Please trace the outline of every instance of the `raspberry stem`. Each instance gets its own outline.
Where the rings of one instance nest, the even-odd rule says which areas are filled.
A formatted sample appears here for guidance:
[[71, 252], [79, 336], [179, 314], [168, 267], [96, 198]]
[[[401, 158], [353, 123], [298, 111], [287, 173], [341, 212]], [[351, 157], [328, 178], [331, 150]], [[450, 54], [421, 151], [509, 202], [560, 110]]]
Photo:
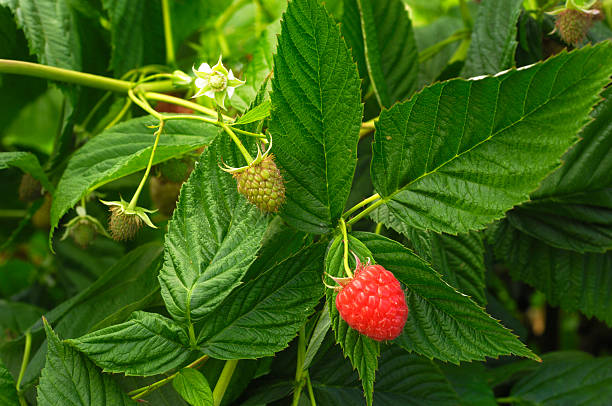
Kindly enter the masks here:
[[344, 250], [343, 255], [343, 260], [345, 271], [347, 275], [350, 279], [354, 277], [348, 263], [348, 241], [347, 230], [345, 221], [341, 217], [340, 222], [340, 228], [342, 233], [343, 239]]
[[162, 0], [162, 5], [163, 23], [165, 40], [166, 50], [166, 61], [167, 65], [174, 66], [175, 64], [175, 60], [174, 43], [172, 34], [171, 21], [170, 9], [168, 0]]
[[214, 406], [219, 406], [224, 396], [226, 390], [230, 382], [235, 369], [237, 365], [239, 360], [227, 360], [215, 387], [213, 391], [213, 396]]

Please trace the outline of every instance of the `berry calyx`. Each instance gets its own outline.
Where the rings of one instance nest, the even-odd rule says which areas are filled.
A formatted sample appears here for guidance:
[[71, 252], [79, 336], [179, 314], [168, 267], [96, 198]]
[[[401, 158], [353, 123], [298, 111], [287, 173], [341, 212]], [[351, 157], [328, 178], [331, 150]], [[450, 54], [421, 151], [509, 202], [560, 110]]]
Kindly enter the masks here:
[[357, 266], [354, 272], [354, 278], [339, 278], [335, 280], [340, 282], [341, 286], [335, 300], [336, 307], [342, 319], [346, 321], [349, 326], [365, 336], [377, 341], [393, 340], [401, 334], [407, 319], [409, 310], [406, 303], [405, 294], [400, 283], [393, 274], [380, 265], [370, 265], [369, 261], [364, 267], [357, 259]]

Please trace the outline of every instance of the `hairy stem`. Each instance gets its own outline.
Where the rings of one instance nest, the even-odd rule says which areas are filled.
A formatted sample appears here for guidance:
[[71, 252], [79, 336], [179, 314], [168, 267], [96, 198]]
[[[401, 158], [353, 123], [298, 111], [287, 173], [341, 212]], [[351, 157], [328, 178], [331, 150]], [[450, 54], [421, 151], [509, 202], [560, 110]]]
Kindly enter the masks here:
[[[179, 115], [165, 115], [163, 116], [165, 120], [181, 120], [181, 119], [202, 121], [211, 124], [221, 127], [224, 126], [219, 122], [214, 120], [207, 117], [202, 116], [185, 114]], [[235, 127], [231, 127], [233, 131], [239, 133], [264, 140], [266, 140], [266, 136], [261, 133], [255, 133], [247, 131]]]
[[[70, 83], [106, 90], [123, 93], [127, 93], [130, 89], [134, 87], [134, 83], [132, 82], [86, 73], [45, 65], [23, 61], [0, 59], [0, 73], [30, 76]], [[144, 83], [137, 86], [137, 90], [148, 91], [172, 91], [175, 87], [170, 80], [148, 83]]]
[[[161, 380], [154, 383], [134, 390], [129, 392], [128, 395], [134, 400], [139, 399], [171, 381], [177, 376], [179, 372], [177, 372]], [[208, 355], [204, 355], [185, 367], [186, 368], [196, 368], [200, 366], [205, 361], [210, 357]]]
[[312, 406], [316, 406], [316, 402], [314, 394], [312, 385], [308, 371], [305, 372], [306, 382], [307, 388], [311, 405]]
[[22, 380], [26, 369], [29, 362], [29, 358], [30, 356], [32, 339], [31, 332], [27, 331], [25, 334], [24, 355], [23, 354], [22, 362], [18, 377], [16, 384], [16, 388], [19, 393]]
[[380, 199], [380, 195], [379, 194], [375, 194], [365, 199], [350, 209], [345, 212], [341, 217], [346, 219], [346, 218], [354, 212], [358, 210], [360, 208], [366, 205], [379, 199]]
[[306, 347], [305, 328], [303, 325], [300, 329], [298, 337], [298, 346], [296, 366], [295, 383], [296, 386], [294, 391], [293, 398], [292, 406], [297, 406], [298, 404], [302, 389], [304, 385], [303, 374], [303, 369], [302, 369], [305, 357]]
[[168, 65], [173, 66], [175, 65], [175, 57], [173, 37], [172, 34], [171, 19], [169, 3], [169, 0], [161, 0], [162, 4], [163, 23], [166, 49], [166, 61]]
[[346, 273], [349, 278], [353, 278], [353, 274], [349, 266], [348, 261], [348, 241], [347, 230], [345, 221], [341, 218], [339, 221], [340, 229], [342, 234], [343, 240], [344, 249], [343, 254], [343, 260], [344, 268]]
[[220, 405], [226, 390], [230, 382], [235, 369], [239, 361], [240, 360], [228, 360], [225, 364], [218, 381], [213, 391], [213, 396], [214, 406], [218, 406]]
[[248, 166], [249, 165], [254, 161], [254, 159], [246, 149], [240, 140], [233, 131], [227, 124], [223, 123], [222, 122], [222, 127], [225, 131], [232, 139], [239, 149], [243, 156], [247, 162]]
[[[183, 99], [169, 95], [153, 92], [146, 92], [142, 94], [145, 99], [151, 100], [162, 101], [176, 105], [188, 108], [210, 116], [216, 117], [217, 113], [215, 110], [205, 107], [193, 102]], [[227, 116], [223, 116], [225, 120], [229, 121], [233, 121], [233, 119]]]
[[384, 203], [385, 203], [385, 199], [381, 199], [379, 200], [378, 200], [370, 206], [365, 209], [357, 215], [346, 222], [347, 225], [351, 225], [362, 219], [362, 218], [366, 216], [372, 211]]

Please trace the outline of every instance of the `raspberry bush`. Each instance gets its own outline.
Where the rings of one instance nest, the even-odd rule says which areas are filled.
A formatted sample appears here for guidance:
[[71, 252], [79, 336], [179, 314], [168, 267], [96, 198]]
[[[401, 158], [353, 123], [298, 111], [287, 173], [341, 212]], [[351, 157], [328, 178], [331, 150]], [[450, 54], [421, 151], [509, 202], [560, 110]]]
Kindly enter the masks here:
[[2, 185], [0, 279], [0, 405], [332, 405], [608, 405], [612, 396], [612, 232], [612, 2], [608, 0], [429, 0], [195, 0], [0, 0], [0, 181]]

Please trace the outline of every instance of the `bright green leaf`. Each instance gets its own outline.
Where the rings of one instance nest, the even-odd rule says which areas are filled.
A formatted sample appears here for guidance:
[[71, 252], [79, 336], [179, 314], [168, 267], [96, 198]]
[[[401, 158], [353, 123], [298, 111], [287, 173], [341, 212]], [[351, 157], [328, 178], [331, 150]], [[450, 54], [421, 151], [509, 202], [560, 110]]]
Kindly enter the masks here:
[[381, 236], [370, 233], [359, 232], [352, 234], [357, 238], [371, 251], [376, 262], [393, 272], [396, 277], [407, 289], [407, 303], [410, 311], [403, 334], [395, 342], [406, 349], [428, 357], [456, 363], [460, 361], [483, 360], [487, 357], [496, 357], [503, 355], [513, 354], [534, 359], [539, 359], [508, 330], [490, 316], [467, 296], [460, 293], [443, 281], [438, 273], [425, 262], [399, 243]]
[[208, 382], [202, 373], [192, 368], [183, 368], [173, 380], [172, 384], [175, 389], [190, 405], [197, 406], [213, 406], [213, 398], [211, 389]]
[[234, 359], [257, 358], [271, 355], [285, 348], [295, 336], [300, 327], [304, 324], [323, 294], [323, 287], [321, 279], [324, 248], [323, 244], [314, 244], [263, 273], [258, 277], [235, 290], [215, 311], [199, 324], [202, 328], [198, 341], [203, 351], [212, 357], [220, 359]]
[[347, 40], [353, 51], [353, 56], [358, 63], [365, 63], [371, 84], [380, 106], [389, 107], [395, 102], [407, 99], [415, 89], [418, 73], [418, 54], [411, 21], [405, 5], [401, 0], [353, 0], [345, 2], [344, 9], [343, 21], [348, 27], [342, 31], [348, 31]]
[[83, 406], [131, 405], [135, 403], [123, 393], [117, 384], [110, 375], [103, 375], [90, 360], [69, 345], [63, 344], [45, 320], [45, 327], [47, 338], [47, 354], [45, 367], [42, 371], [37, 391], [37, 401], [40, 406], [72, 405]]
[[[57, 226], [61, 218], [82, 196], [107, 183], [146, 168], [155, 137], [152, 130], [146, 126], [157, 124], [157, 120], [151, 117], [145, 117], [127, 121], [111, 128], [93, 138], [72, 156], [60, 180], [55, 194], [51, 211], [52, 230]], [[218, 132], [217, 128], [208, 124], [183, 120], [174, 120], [166, 123], [155, 154], [153, 165], [209, 144]]]
[[53, 192], [54, 188], [41, 166], [36, 156], [29, 152], [0, 152], [0, 170], [10, 167], [16, 167], [20, 169], [25, 173], [29, 173], [34, 178], [40, 182], [46, 190]]
[[158, 314], [138, 311], [132, 314], [131, 318], [127, 322], [101, 329], [75, 339], [66, 340], [80, 351], [84, 353], [106, 372], [123, 373], [127, 375], [148, 376], [164, 373], [182, 364], [195, 353], [189, 350], [189, 340], [186, 332], [174, 322]]
[[515, 384], [511, 391], [511, 397], [522, 403], [527, 404], [546, 406], [551, 405], [593, 406], [604, 406], [609, 404], [612, 397], [612, 357], [593, 358], [590, 354], [574, 352], [558, 352], [545, 355], [542, 363], [535, 371], [525, 377]]
[[268, 222], [266, 216], [237, 192], [236, 182], [231, 175], [219, 169], [222, 162], [235, 167], [244, 165], [244, 159], [228, 136], [220, 136], [202, 155], [188, 181], [183, 185], [179, 202], [171, 220], [165, 242], [165, 261], [160, 276], [161, 291], [169, 313], [178, 321], [188, 323], [198, 321], [215, 309], [232, 290], [237, 287], [256, 255]]
[[19, 403], [17, 394], [15, 381], [10, 373], [0, 359], [0, 404], [7, 405], [16, 405]]
[[245, 124], [254, 122], [262, 120], [268, 117], [270, 113], [271, 103], [268, 99], [252, 109], [249, 110], [237, 120], [234, 124], [235, 125]]
[[517, 23], [523, 0], [487, 0], [480, 4], [471, 39], [471, 43], [462, 72], [462, 77], [472, 77], [480, 75], [497, 73], [514, 65], [514, 55], [517, 45], [516, 37], [517, 33]]
[[349, 193], [356, 164], [356, 153], [362, 114], [358, 73], [338, 27], [317, 0], [296, 0], [290, 2], [282, 21], [282, 28], [274, 64], [274, 71], [270, 131], [274, 140], [274, 152], [286, 183], [287, 200], [282, 209], [282, 215], [290, 224], [301, 230], [316, 233], [325, 233], [334, 226], [341, 215]]
[[523, 281], [543, 292], [551, 305], [559, 306], [568, 311], [579, 310], [589, 317], [594, 316], [612, 326], [612, 251], [603, 254], [591, 253], [584, 254], [552, 247], [520, 231], [504, 220], [490, 230], [491, 242], [496, 254], [509, 268], [513, 278]]
[[539, 189], [532, 193], [529, 201], [508, 213], [508, 219], [515, 228], [554, 247], [580, 252], [604, 252], [612, 248], [612, 171], [612, 161], [609, 156], [612, 145], [612, 126], [609, 121], [612, 116], [612, 87], [603, 92], [604, 101], [597, 106], [592, 114], [593, 120], [581, 134], [581, 139], [563, 158], [563, 165], [543, 181]]
[[542, 178], [559, 165], [561, 155], [576, 139], [576, 134], [587, 123], [589, 112], [598, 99], [598, 94], [607, 83], [612, 72], [612, 44], [607, 42], [560, 55], [526, 69], [515, 70], [493, 77], [468, 81], [457, 79], [429, 86], [409, 101], [382, 112], [378, 122], [373, 148], [372, 177], [375, 188], [386, 204], [373, 213], [374, 220], [404, 233], [408, 227], [453, 233], [481, 228], [515, 205], [528, 199], [528, 193], [536, 188]]
[[[373, 395], [375, 375], [378, 367], [378, 358], [380, 354], [380, 347], [379, 343], [351, 328], [340, 316], [335, 304], [338, 291], [331, 289], [326, 289], [327, 305], [336, 340], [342, 348], [344, 355], [348, 357], [352, 364], [359, 374], [367, 404], [371, 405], [373, 401]], [[325, 270], [328, 275], [335, 277], [347, 277], [343, 265], [343, 241], [342, 236], [338, 235], [329, 247], [325, 261]], [[356, 238], [349, 236], [349, 249], [361, 259], [372, 258], [371, 252]], [[351, 269], [355, 268], [354, 258], [351, 258]], [[329, 284], [334, 284], [331, 278], [327, 278]]]

